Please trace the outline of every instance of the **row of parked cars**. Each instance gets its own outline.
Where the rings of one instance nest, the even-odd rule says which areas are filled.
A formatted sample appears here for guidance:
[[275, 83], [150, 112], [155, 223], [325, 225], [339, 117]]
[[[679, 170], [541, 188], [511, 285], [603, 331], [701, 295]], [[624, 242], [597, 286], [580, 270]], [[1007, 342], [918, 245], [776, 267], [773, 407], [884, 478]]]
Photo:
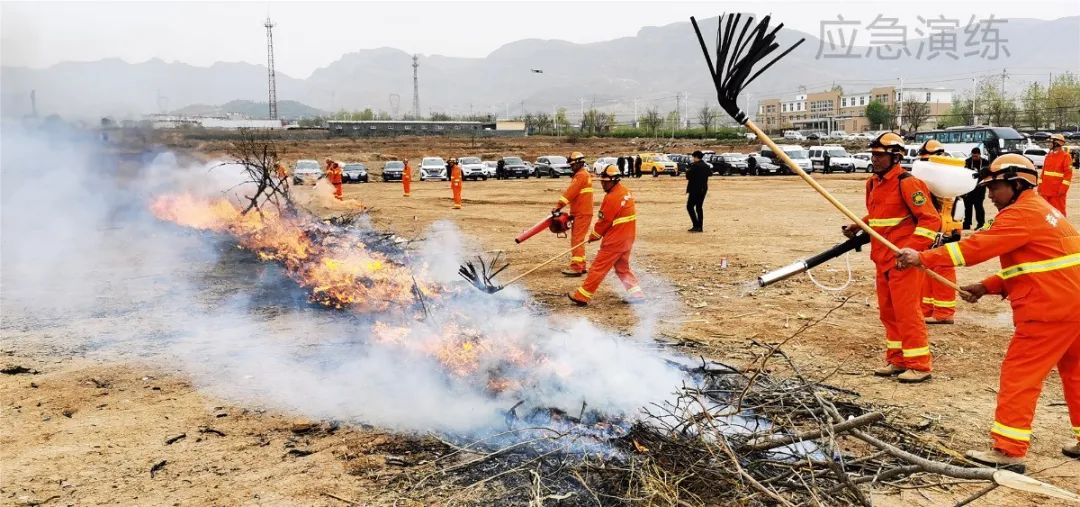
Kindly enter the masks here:
[[[321, 164], [317, 160], [304, 159], [297, 161], [292, 170], [292, 180], [294, 184], [312, 184], [324, 175], [324, 170]], [[343, 183], [350, 183], [369, 182], [369, 177], [368, 170], [365, 164], [356, 162], [342, 163], [342, 177]]]

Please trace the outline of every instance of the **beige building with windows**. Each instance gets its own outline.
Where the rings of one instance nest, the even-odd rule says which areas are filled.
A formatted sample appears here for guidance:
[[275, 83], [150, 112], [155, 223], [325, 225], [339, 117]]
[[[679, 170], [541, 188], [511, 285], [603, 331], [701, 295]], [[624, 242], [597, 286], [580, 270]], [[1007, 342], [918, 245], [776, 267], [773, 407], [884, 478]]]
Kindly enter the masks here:
[[792, 130], [827, 133], [840, 130], [849, 133], [862, 132], [877, 128], [876, 124], [871, 126], [865, 115], [866, 106], [875, 99], [883, 103], [891, 110], [895, 112], [897, 104], [903, 100], [926, 102], [930, 113], [919, 129], [935, 128], [937, 119], [948, 112], [952, 104], [953, 90], [944, 88], [904, 88], [902, 100], [899, 89], [892, 86], [872, 88], [866, 92], [846, 93], [840, 88], [819, 92], [799, 94], [788, 98], [772, 98], [759, 101], [755, 122], [766, 131], [777, 132]]

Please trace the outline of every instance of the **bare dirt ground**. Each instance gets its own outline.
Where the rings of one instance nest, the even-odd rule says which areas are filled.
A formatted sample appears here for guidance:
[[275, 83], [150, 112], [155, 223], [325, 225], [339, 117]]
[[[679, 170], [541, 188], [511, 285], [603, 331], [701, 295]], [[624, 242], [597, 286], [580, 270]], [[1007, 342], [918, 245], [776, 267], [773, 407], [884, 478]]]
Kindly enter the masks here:
[[[454, 492], [408, 490], [408, 467], [446, 450], [422, 437], [406, 438], [369, 427], [337, 426], [253, 407], [233, 406], [198, 390], [182, 373], [154, 363], [61, 350], [46, 345], [56, 329], [20, 326], [9, 314], [3, 327], [2, 365], [29, 367], [30, 373], [0, 375], [0, 505], [348, 505], [418, 505], [447, 503]], [[651, 285], [651, 300], [671, 307], [657, 340], [674, 343], [692, 355], [703, 355], [739, 365], [749, 360], [743, 352], [750, 340], [778, 341], [848, 298], [846, 305], [785, 347], [810, 376], [861, 393], [865, 402], [896, 407], [891, 416], [898, 422], [924, 427], [925, 438], [955, 450], [986, 447], [994, 406], [999, 364], [1012, 330], [1008, 303], [988, 298], [976, 305], [960, 304], [955, 325], [930, 327], [935, 370], [932, 382], [907, 387], [867, 373], [882, 362], [883, 340], [873, 290], [873, 269], [866, 252], [850, 256], [854, 280], [846, 290], [826, 293], [803, 276], [755, 292], [748, 289], [757, 275], [840, 242], [841, 216], [796, 177], [713, 177], [705, 207], [705, 234], [689, 234], [681, 177], [627, 179], [638, 203], [638, 238], [633, 256], [638, 272], [667, 283]], [[445, 182], [414, 182], [413, 197], [403, 199], [399, 182], [346, 185], [345, 195], [369, 206], [375, 225], [408, 237], [421, 237], [433, 221], [452, 220], [473, 242], [474, 251], [505, 250], [515, 274], [569, 246], [547, 232], [517, 246], [512, 237], [545, 216], [569, 180], [565, 179], [465, 182], [463, 210], [450, 210], [450, 190]], [[316, 141], [290, 145], [290, 158], [334, 158], [375, 162], [388, 156], [520, 154], [529, 157], [578, 149], [592, 157], [647, 147], [623, 141], [589, 140], [573, 145], [546, 139], [483, 140]], [[1070, 438], [1060, 379], [1055, 372], [1046, 381], [1036, 416], [1028, 470], [1040, 480], [1075, 489], [1080, 482], [1080, 463], [1063, 459], [1058, 448]], [[561, 263], [554, 263], [522, 280], [535, 297], [558, 314], [583, 315], [607, 328], [630, 329], [637, 320], [616, 284], [606, 283], [588, 308], [571, 307], [564, 296], [578, 281], [560, 276]], [[857, 213], [863, 211], [863, 174], [822, 176], [821, 183]], [[943, 505], [965, 497], [971, 488], [950, 491], [913, 491], [877, 498], [884, 504]], [[999, 489], [980, 500], [985, 505], [1054, 504], [1041, 499]], [[847, 279], [844, 261], [837, 259], [815, 271], [822, 283], [839, 286]], [[959, 271], [960, 283], [976, 281], [997, 269], [994, 263]], [[211, 156], [224, 149], [221, 144], [176, 142], [177, 146]], [[1076, 199], [1069, 202], [1072, 214], [1080, 213]]]

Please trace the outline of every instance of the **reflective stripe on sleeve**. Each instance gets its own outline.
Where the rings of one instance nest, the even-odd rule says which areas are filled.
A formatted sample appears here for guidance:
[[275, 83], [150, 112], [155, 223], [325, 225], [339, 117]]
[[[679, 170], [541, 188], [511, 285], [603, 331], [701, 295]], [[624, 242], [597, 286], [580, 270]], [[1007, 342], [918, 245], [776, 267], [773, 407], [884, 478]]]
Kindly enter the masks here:
[[906, 215], [905, 217], [893, 218], [887, 218], [869, 219], [867, 224], [871, 227], [889, 227], [898, 225], [908, 217]]
[[1030, 441], [1031, 433], [1032, 433], [1030, 429], [1023, 429], [1011, 427], [995, 421], [992, 427], [991, 432], [1011, 439], [1026, 442]]
[[957, 242], [945, 244], [947, 251], [954, 266], [965, 266], [965, 260], [959, 247], [959, 243]]
[[921, 227], [916, 227], [914, 231], [915, 235], [927, 238], [933, 240], [935, 240], [937, 236], [937, 232]]
[[1062, 177], [1065, 175], [1062, 173], [1051, 171], [1044, 171], [1043, 173], [1043, 177], [1051, 176], [1056, 177]]
[[887, 349], [901, 349], [902, 347], [902, 342], [898, 341], [886, 340], [886, 345]]
[[1023, 263], [1011, 266], [1003, 269], [996, 274], [1001, 278], [1007, 279], [1026, 274], [1045, 272], [1068, 268], [1080, 265], [1080, 253], [1076, 253], [1047, 260]]
[[612, 222], [612, 225], [619, 225], [625, 223], [636, 221], [636, 215], [631, 215], [623, 217], [617, 218]]

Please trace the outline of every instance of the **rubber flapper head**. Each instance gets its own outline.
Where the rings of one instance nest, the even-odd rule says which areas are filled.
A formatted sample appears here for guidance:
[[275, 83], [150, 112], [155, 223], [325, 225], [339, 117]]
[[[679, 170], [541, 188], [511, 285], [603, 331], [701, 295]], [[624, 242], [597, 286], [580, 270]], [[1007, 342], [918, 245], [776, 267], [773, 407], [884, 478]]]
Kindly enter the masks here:
[[[801, 39], [789, 48], [769, 60], [770, 55], [780, 47], [776, 40], [776, 35], [783, 26], [782, 23], [770, 30], [769, 26], [770, 16], [766, 16], [755, 25], [753, 16], [745, 16], [745, 22], [740, 23], [744, 16], [740, 14], [720, 15], [716, 39], [715, 63], [695, 18], [691, 16], [691, 21], [702, 49], [717, 92], [718, 103], [731, 117], [741, 124], [745, 124], [748, 118], [745, 112], [740, 110], [737, 99], [741, 91], [762, 73], [805, 41]], [[768, 60], [768, 64], [757, 65]]]

